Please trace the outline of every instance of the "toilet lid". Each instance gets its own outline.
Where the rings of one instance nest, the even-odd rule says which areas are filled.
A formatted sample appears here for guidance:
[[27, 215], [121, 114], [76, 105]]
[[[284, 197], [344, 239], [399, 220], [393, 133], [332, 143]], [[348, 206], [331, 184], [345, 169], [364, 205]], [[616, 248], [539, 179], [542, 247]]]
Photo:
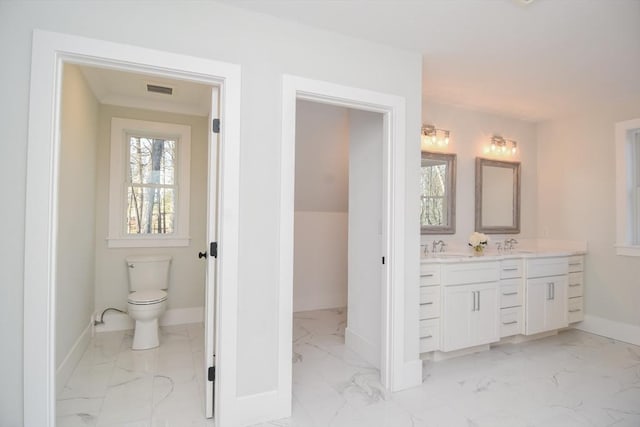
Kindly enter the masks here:
[[156, 303], [161, 302], [167, 299], [167, 293], [162, 290], [145, 290], [141, 291], [132, 292], [128, 297], [128, 302], [134, 304], [152, 304]]

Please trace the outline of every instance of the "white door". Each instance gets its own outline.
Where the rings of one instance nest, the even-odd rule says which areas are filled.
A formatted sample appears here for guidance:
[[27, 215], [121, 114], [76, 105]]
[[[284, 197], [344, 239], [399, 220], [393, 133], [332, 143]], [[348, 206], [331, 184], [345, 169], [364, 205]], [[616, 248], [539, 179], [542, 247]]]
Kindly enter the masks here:
[[[215, 338], [216, 333], [215, 312], [217, 292], [217, 254], [211, 251], [217, 252], [218, 232], [218, 199], [219, 193], [218, 189], [219, 133], [214, 132], [213, 120], [219, 118], [219, 88], [212, 86], [211, 101], [211, 110], [209, 116], [208, 148], [209, 146], [207, 208], [207, 238], [206, 243], [207, 261], [205, 291], [205, 306], [204, 333], [205, 341], [204, 358], [205, 414], [207, 418], [213, 417], [215, 381]], [[214, 381], [210, 381], [212, 377]]]
[[568, 326], [568, 310], [567, 306], [568, 302], [567, 295], [567, 276], [555, 276], [549, 278], [549, 286], [551, 286], [551, 297], [548, 302], [547, 319], [547, 329], [550, 330], [563, 328]]
[[549, 297], [549, 292], [546, 278], [538, 278], [536, 279], [528, 279], [526, 285], [526, 307], [525, 311], [526, 315], [526, 320], [525, 324], [526, 328], [526, 335], [530, 335], [542, 332], [545, 330], [545, 320], [546, 302]]

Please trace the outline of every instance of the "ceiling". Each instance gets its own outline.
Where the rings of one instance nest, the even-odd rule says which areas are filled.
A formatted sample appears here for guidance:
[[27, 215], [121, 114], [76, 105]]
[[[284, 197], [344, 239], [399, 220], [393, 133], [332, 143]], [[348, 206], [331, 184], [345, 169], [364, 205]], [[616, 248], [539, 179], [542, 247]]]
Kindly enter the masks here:
[[[163, 78], [142, 74], [95, 67], [81, 66], [80, 68], [98, 102], [105, 104], [152, 110], [200, 116], [208, 116], [211, 104], [211, 90], [209, 86], [188, 81]], [[160, 94], [147, 91], [147, 84], [169, 87], [173, 89], [173, 95]]]
[[423, 56], [423, 95], [428, 99], [536, 122], [571, 114], [591, 105], [607, 106], [637, 100], [640, 93], [640, 0], [332, 0], [219, 0], [225, 3], [323, 29], [408, 50], [420, 52]]

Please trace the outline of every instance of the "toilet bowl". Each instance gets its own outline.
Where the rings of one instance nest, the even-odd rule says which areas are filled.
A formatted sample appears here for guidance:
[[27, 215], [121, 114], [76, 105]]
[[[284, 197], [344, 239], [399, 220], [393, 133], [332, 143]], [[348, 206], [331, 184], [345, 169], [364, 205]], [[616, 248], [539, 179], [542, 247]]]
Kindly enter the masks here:
[[166, 290], [168, 286], [169, 268], [172, 257], [164, 255], [160, 256], [143, 256], [127, 257], [127, 263], [130, 292], [127, 299], [128, 313], [135, 322], [132, 350], [142, 350], [154, 348], [160, 345], [158, 333], [159, 319], [166, 309], [168, 294]]
[[151, 349], [159, 346], [158, 326], [159, 318], [166, 309], [167, 292], [160, 290], [156, 291], [139, 291], [129, 294], [127, 303], [129, 316], [135, 321], [134, 334], [132, 349], [137, 350]]

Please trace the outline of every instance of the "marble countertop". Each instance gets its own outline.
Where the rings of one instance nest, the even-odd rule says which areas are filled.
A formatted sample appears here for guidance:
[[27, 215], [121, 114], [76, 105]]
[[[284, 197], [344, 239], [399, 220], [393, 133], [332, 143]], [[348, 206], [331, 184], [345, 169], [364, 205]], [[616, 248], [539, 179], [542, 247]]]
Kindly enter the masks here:
[[534, 258], [555, 257], [566, 256], [583, 255], [587, 252], [580, 250], [548, 250], [526, 249], [514, 249], [514, 250], [503, 252], [490, 251], [480, 256], [476, 256], [469, 252], [462, 252], [455, 251], [438, 253], [421, 256], [421, 263], [445, 263], [468, 262], [473, 262], [494, 261], [506, 259], [521, 258]]

